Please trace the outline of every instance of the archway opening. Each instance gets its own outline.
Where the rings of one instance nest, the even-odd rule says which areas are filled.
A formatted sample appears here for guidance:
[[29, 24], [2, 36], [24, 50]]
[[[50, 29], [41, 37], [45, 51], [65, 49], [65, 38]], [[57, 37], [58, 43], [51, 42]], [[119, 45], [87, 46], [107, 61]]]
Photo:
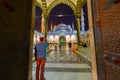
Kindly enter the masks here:
[[66, 45], [66, 40], [65, 36], [60, 36], [59, 39], [59, 45], [64, 46]]
[[[75, 15], [71, 7], [65, 4], [61, 3], [57, 5], [51, 10], [51, 11], [49, 15], [48, 22], [48, 35], [47, 33], [48, 37], [47, 38], [49, 43], [49, 39], [52, 34], [53, 38], [53, 42], [54, 42], [56, 38], [54, 37], [57, 36], [58, 36], [58, 39], [62, 34], [66, 37], [69, 35], [71, 38], [72, 34], [73, 36], [74, 34], [76, 38], [76, 33], [75, 35], [74, 32], [72, 32], [76, 30], [76, 22]], [[68, 43], [70, 40], [70, 38], [69, 41], [68, 40], [68, 39], [66, 39], [66, 43]], [[57, 40], [59, 41], [54, 43], [58, 43], [61, 41]]]
[[[62, 4], [59, 4], [53, 8], [49, 15], [48, 24], [49, 29], [48, 27], [49, 30], [54, 29], [54, 26], [58, 26], [56, 25], [63, 23], [67, 25], [72, 25], [70, 26], [74, 25], [76, 30], [76, 23], [75, 16], [73, 11], [70, 7], [65, 4], [61, 3]], [[51, 27], [52, 25], [52, 29]]]
[[[58, 5], [53, 8], [49, 16], [48, 23], [48, 33], [49, 31], [55, 33], [56, 32], [54, 32], [57, 27], [61, 27], [59, 26], [58, 25], [62, 24], [69, 25], [70, 26], [72, 30], [76, 30], [76, 21], [75, 16], [72, 9], [68, 6], [64, 4], [62, 4], [62, 3]], [[70, 35], [70, 34], [72, 33], [68, 34], [66, 36], [62, 36], [62, 37], [61, 39], [61, 36], [58, 35], [60, 34], [56, 35], [54, 34], [52, 39], [53, 39], [52, 42], [53, 42], [52, 45], [53, 43], [54, 45], [51, 46], [54, 47], [55, 46], [57, 42], [54, 41], [56, 41], [58, 40], [58, 42], [63, 41], [63, 42], [67, 42], [67, 38], [65, 37], [68, 36], [69, 35], [69, 40], [75, 39], [72, 37], [76, 37], [78, 36]], [[35, 25], [35, 31], [36, 29], [39, 33], [41, 30], [42, 22], [41, 24], [42, 19], [41, 14], [42, 16], [42, 9], [39, 14], [41, 15], [35, 15], [37, 16], [35, 17], [40, 19], [36, 19], [35, 22], [36, 22]], [[87, 59], [87, 62], [86, 60], [87, 64], [91, 65], [91, 64]], [[83, 59], [80, 60], [78, 61], [82, 62], [82, 60], [83, 60], [84, 63], [85, 61], [85, 59]], [[91, 72], [91, 71], [89, 68], [88, 71], [86, 69], [87, 72]], [[84, 30], [88, 30], [90, 28], [87, 28]], [[66, 33], [66, 32], [67, 31], [63, 31], [61, 32], [65, 32], [64, 35]], [[69, 57], [65, 59], [71, 60], [69, 58]], [[51, 59], [52, 61], [55, 56]], [[41, 36], [43, 35], [40, 35], [37, 39]], [[49, 71], [49, 67], [47, 70]], [[50, 38], [48, 37], [47, 37], [48, 39]], [[38, 20], [38, 25], [37, 23]], [[75, 43], [77, 42], [76, 40]], [[75, 59], [76, 60], [79, 58]], [[66, 51], [65, 53], [67, 53]], [[72, 57], [74, 57], [73, 55]], [[33, 74], [35, 74], [34, 72]], [[48, 35], [49, 37], [49, 34]], [[64, 37], [64, 40], [63, 38]], [[88, 60], [88, 57], [87, 58]], [[55, 43], [54, 42], [56, 43], [54, 44]]]

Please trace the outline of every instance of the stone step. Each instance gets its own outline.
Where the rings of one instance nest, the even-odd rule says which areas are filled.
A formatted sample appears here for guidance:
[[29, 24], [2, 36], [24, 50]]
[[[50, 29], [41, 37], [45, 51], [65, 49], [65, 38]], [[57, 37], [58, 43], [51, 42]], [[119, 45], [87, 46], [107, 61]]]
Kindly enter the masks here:
[[47, 63], [46, 62], [45, 67], [50, 68], [89, 68], [91, 67], [86, 64], [74, 64], [66, 63], [68, 64], [62, 63]]

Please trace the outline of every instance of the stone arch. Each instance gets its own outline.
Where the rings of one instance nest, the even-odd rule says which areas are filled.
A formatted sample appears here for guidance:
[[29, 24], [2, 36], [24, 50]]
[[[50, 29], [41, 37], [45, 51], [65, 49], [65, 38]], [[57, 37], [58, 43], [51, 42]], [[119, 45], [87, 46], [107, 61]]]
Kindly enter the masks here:
[[49, 5], [47, 11], [48, 9], [47, 14], [49, 15], [53, 8], [58, 5], [62, 3], [68, 6], [73, 10], [74, 14], [76, 14], [76, 6], [75, 5], [72, 1], [68, 0], [70, 1], [66, 0], [56, 0], [54, 1]]
[[38, 2], [36, 0], [36, 6], [38, 6], [43, 12], [43, 8], [42, 5]]
[[[97, 70], [97, 67], [96, 67], [96, 59], [95, 56], [93, 56], [93, 59], [94, 61], [93, 61], [92, 65], [94, 66], [92, 70], [93, 70], [93, 74], [94, 76], [93, 77], [94, 80], [99, 80], [97, 79], [97, 71], [96, 71]], [[50, 10], [48, 11], [50, 15], [50, 12], [51, 12], [52, 8], [61, 3], [66, 4], [65, 2], [66, 2], [66, 0], [65, 0], [65, 2], [62, 2], [63, 0], [62, 0], [58, 2], [58, 0], [55, 1], [53, 1], [56, 2], [56, 4], [55, 3], [52, 3], [48, 9]], [[90, 29], [91, 29], [91, 32], [90, 33], [92, 34], [91, 41], [92, 42], [92, 45], [94, 45], [94, 37], [92, 33], [95, 31], [93, 30], [93, 25], [90, 25], [91, 27]], [[29, 66], [30, 68], [29, 68], [29, 74], [28, 75], [30, 75], [28, 77], [30, 77], [31, 80], [31, 65], [32, 65], [32, 61], [30, 62], [31, 59], [33, 58], [29, 57], [30, 58], [29, 63], [31, 64]], [[92, 46], [92, 50], [91, 51], [93, 55], [95, 55], [95, 50], [94, 49], [95, 49], [94, 46]], [[31, 47], [32, 43], [30, 43], [30, 50], [31, 50], [31, 52], [29, 51], [30, 52], [29, 55], [31, 55], [32, 56], [32, 54], [31, 53], [33, 48]], [[75, 14], [76, 13], [76, 10], [75, 10], [76, 8], [75, 8], [75, 5], [73, 3], [74, 7], [72, 8]], [[31, 34], [28, 34], [28, 36], [31, 35], [29, 38], [32, 37], [33, 32], [32, 31], [30, 31]], [[90, 11], [88, 16], [90, 16], [90, 19], [93, 19], [91, 18], [92, 16], [91, 12]], [[88, 1], [88, 5], [90, 5], [91, 6], [91, 1], [90, 0], [87, 0]], [[92, 20], [89, 20], [90, 21], [89, 24], [92, 24], [93, 22]], [[70, 3], [69, 4], [67, 3], [68, 6], [70, 6], [71, 3]], [[43, 10], [42, 6], [38, 6], [41, 7], [42, 10]], [[33, 30], [33, 27], [31, 27], [31, 30]], [[89, 9], [89, 10], [92, 10], [92, 8]], [[67, 1], [67, 2], [70, 2], [70, 1]], [[29, 39], [29, 40], [32, 40], [32, 39]], [[29, 41], [32, 42], [32, 41]], [[40, 4], [41, 5], [41, 4]], [[33, 17], [32, 17], [33, 18]], [[29, 18], [28, 19], [29, 19]], [[32, 24], [33, 24], [33, 23]], [[91, 28], [92, 28], [92, 29]], [[93, 31], [93, 32], [92, 31]], [[27, 40], [26, 40], [27, 41]]]

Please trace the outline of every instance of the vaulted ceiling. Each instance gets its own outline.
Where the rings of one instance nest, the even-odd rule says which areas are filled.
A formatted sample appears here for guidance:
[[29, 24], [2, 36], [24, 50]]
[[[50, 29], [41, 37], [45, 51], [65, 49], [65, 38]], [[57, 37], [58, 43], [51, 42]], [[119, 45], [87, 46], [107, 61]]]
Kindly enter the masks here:
[[36, 5], [39, 6], [46, 15], [49, 15], [52, 9], [57, 5], [61, 3], [68, 5], [74, 12], [74, 14], [79, 14], [82, 7], [86, 2], [88, 0], [36, 0]]

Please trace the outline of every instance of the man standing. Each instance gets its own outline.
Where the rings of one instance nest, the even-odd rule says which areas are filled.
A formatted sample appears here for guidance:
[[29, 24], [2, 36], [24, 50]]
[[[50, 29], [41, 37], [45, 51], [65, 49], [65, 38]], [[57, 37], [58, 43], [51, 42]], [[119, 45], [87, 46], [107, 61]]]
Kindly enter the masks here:
[[[46, 48], [48, 47], [47, 43], [44, 42], [44, 38], [42, 37], [40, 37], [40, 43], [36, 44], [35, 49], [34, 47], [35, 51], [35, 60], [37, 61], [36, 72], [36, 80], [39, 80], [40, 77], [40, 80], [45, 80], [44, 75], [44, 70], [46, 58]], [[39, 72], [40, 70], [40, 74]]]

